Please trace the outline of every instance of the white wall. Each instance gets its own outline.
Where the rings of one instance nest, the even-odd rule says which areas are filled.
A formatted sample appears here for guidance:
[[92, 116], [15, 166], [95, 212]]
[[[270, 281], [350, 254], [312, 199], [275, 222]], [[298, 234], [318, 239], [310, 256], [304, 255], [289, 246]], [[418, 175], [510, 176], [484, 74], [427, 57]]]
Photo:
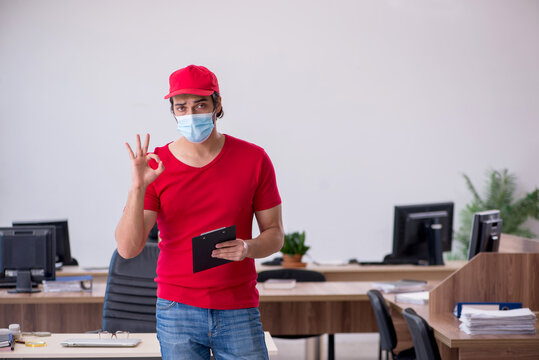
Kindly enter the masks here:
[[[0, 225], [9, 226], [12, 220], [69, 218], [73, 253], [83, 265], [107, 265], [115, 245], [113, 232], [124, 206], [130, 181], [129, 162], [123, 143], [134, 140], [135, 133], [152, 133], [151, 148], [175, 139], [178, 135], [164, 96], [168, 90], [168, 74], [191, 63], [205, 65], [218, 74], [226, 113], [218, 125], [221, 131], [264, 146], [274, 163], [283, 200], [285, 230], [306, 230], [313, 258], [321, 260], [357, 258], [378, 259], [391, 250], [393, 205], [453, 200], [458, 212], [470, 198], [460, 173], [466, 173], [480, 186], [487, 168], [508, 168], [519, 177], [519, 194], [539, 186], [538, 148], [539, 80], [539, 1], [396, 0], [388, 1], [138, 1], [28, 1], [0, 0]], [[539, 233], [537, 221], [530, 224]]]

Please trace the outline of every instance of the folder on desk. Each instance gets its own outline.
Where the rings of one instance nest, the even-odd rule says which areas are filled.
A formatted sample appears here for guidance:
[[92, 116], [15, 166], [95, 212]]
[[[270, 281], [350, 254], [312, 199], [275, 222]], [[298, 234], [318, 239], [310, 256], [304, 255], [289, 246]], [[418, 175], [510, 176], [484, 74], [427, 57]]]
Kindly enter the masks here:
[[460, 318], [463, 308], [469, 307], [481, 310], [509, 310], [522, 308], [522, 302], [457, 302], [453, 310], [453, 315], [458, 318]]
[[215, 245], [222, 242], [236, 239], [236, 225], [222, 228], [208, 232], [196, 237], [192, 238], [193, 260], [193, 273], [196, 273], [205, 270], [231, 262], [231, 260], [216, 258], [211, 257], [212, 251], [216, 249]]

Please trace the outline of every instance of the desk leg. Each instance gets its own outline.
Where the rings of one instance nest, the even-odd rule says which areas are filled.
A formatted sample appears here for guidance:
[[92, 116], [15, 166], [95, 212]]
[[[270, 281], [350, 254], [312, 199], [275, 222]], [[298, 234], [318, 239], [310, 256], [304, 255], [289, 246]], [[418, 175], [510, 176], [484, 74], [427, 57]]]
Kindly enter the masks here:
[[328, 360], [334, 360], [335, 358], [335, 343], [334, 334], [328, 334]]
[[322, 343], [320, 340], [321, 338], [317, 336], [317, 337], [306, 338], [305, 341], [305, 359], [308, 360], [321, 360], [322, 347]]

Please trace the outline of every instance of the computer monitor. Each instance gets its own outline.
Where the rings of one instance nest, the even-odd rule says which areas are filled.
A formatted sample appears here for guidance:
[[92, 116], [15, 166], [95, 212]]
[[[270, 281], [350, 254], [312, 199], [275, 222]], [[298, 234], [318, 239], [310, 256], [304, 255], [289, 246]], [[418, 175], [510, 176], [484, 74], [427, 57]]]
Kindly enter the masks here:
[[54, 226], [56, 229], [56, 258], [57, 268], [61, 268], [63, 264], [64, 265], [79, 265], [76, 259], [72, 258], [70, 250], [70, 244], [68, 228], [68, 220], [52, 220], [50, 221], [16, 221], [11, 224], [15, 227], [20, 226]]
[[470, 260], [480, 252], [497, 252], [498, 250], [503, 220], [500, 217], [500, 210], [487, 210], [489, 211], [478, 212], [474, 214], [470, 239], [470, 244], [468, 254], [468, 260]]
[[55, 228], [52, 226], [45, 226], [41, 227], [22, 227], [0, 228], [0, 281], [3, 285], [16, 286], [16, 290], [10, 290], [9, 292], [25, 293], [38, 292], [41, 290], [32, 289], [32, 285], [36, 285], [43, 280], [55, 280], [55, 240], [54, 242]]
[[453, 232], [453, 211], [454, 205], [451, 201], [445, 203], [423, 204], [417, 205], [395, 206], [393, 246], [393, 252], [384, 259], [385, 262], [396, 263], [404, 263], [430, 265], [443, 265], [442, 251], [451, 251], [452, 236]]

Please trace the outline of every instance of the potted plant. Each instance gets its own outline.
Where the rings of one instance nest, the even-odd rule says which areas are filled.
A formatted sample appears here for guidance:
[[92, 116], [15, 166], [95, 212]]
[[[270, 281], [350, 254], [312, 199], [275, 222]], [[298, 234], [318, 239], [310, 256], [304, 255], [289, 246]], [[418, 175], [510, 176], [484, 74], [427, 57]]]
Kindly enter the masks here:
[[301, 232], [302, 233], [297, 232], [289, 233], [284, 235], [284, 243], [281, 251], [283, 254], [283, 267], [292, 268], [303, 267], [307, 264], [302, 262], [302, 256], [311, 248], [305, 245], [305, 231]]

